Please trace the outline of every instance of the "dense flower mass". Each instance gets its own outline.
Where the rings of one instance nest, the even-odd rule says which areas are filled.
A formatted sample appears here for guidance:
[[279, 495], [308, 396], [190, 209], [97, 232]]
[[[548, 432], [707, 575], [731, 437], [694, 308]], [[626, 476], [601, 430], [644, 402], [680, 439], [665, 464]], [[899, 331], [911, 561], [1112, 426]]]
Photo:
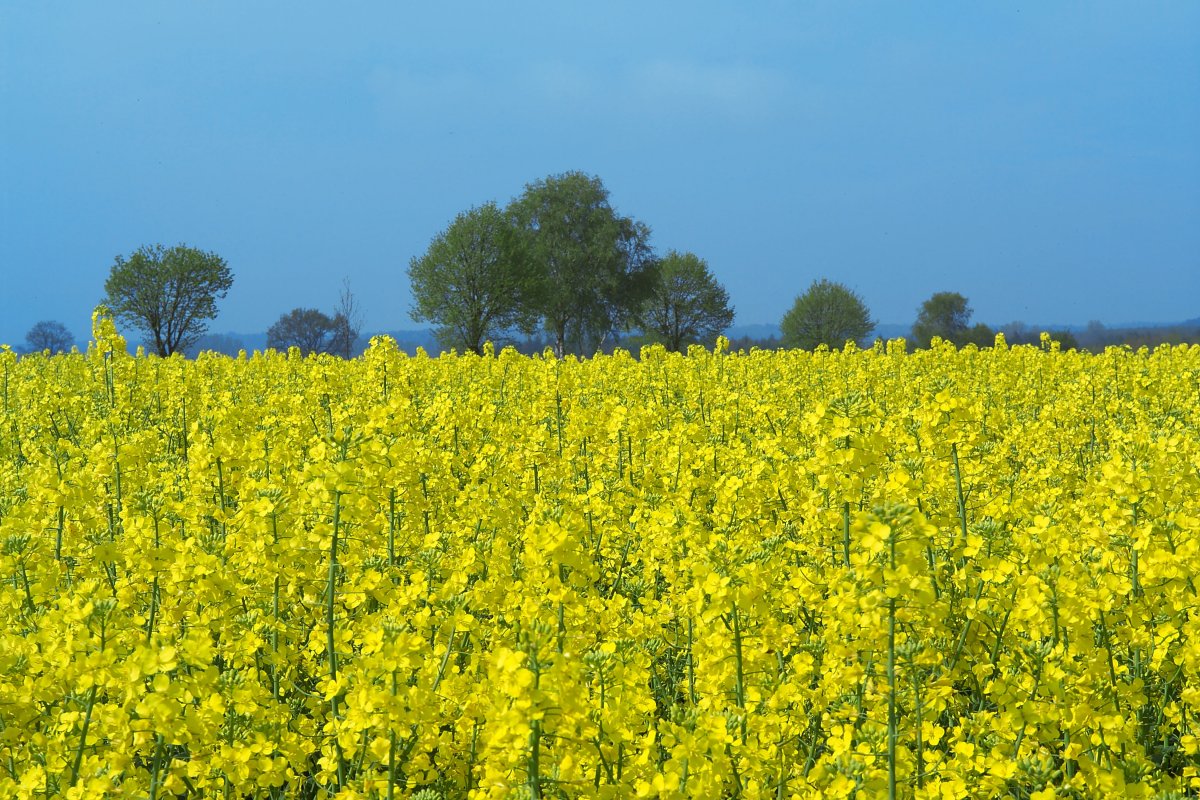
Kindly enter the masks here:
[[905, 351], [901, 341], [869, 350], [669, 354], [659, 347], [585, 360], [498, 354], [409, 358], [380, 338], [356, 361], [275, 353], [236, 358], [133, 357], [103, 317], [87, 354], [23, 357], [0, 351], [3, 391], [0, 429], [0, 796], [8, 798], [461, 798], [1156, 797], [1197, 792], [1200, 725], [1200, 347], [1091, 355], [1033, 346]]

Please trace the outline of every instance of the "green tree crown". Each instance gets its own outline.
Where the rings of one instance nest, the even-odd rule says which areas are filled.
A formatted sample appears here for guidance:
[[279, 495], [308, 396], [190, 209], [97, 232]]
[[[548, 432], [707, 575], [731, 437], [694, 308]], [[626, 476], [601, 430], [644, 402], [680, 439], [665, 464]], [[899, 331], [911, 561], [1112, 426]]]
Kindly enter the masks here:
[[481, 353], [485, 342], [499, 338], [512, 329], [531, 329], [529, 297], [535, 289], [523, 249], [524, 240], [516, 234], [509, 216], [490, 202], [459, 214], [449, 226], [435, 237], [421, 257], [412, 259], [408, 269], [415, 306], [411, 313], [413, 320], [434, 322], [436, 336], [443, 346]]
[[216, 317], [216, 301], [225, 297], [233, 281], [232, 271], [220, 256], [181, 244], [168, 248], [160, 244], [141, 247], [128, 257], [117, 256], [105, 284], [105, 297], [103, 302], [116, 318], [149, 335], [159, 356], [167, 356], [186, 349], [205, 333], [208, 321]]
[[693, 253], [682, 253], [672, 250], [656, 264], [649, 293], [634, 317], [634, 323], [651, 339], [663, 343], [670, 351], [680, 351], [692, 343], [709, 344], [733, 323], [734, 315], [727, 291], [712, 274], [706, 262]]
[[865, 304], [860, 296], [842, 284], [822, 279], [813, 282], [805, 293], [799, 296], [781, 321], [781, 344], [785, 347], [797, 347], [811, 350], [823, 344], [832, 348], [840, 347], [850, 340], [858, 342], [868, 335], [875, 325]]
[[530, 316], [540, 319], [560, 355], [569, 347], [579, 353], [589, 352], [630, 323], [653, 284], [653, 254], [649, 244], [650, 230], [645, 224], [617, 214], [609, 202], [609, 193], [599, 178], [579, 172], [567, 172], [528, 185], [524, 193], [509, 206], [509, 212], [523, 239], [530, 281], [524, 302]]
[[963, 344], [967, 339], [972, 311], [967, 298], [956, 292], [940, 292], [933, 295], [923, 303], [918, 312], [918, 316], [912, 330], [914, 340], [918, 346], [928, 346], [934, 336], [958, 344]]

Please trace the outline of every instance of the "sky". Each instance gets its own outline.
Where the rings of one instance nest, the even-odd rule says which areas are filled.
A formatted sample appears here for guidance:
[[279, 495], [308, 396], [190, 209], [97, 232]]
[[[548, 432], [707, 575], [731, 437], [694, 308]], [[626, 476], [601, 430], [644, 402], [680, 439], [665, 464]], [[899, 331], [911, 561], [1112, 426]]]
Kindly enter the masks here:
[[1200, 317], [1200, 4], [1193, 2], [706, 2], [344, 2], [0, 2], [0, 342], [19, 344], [36, 320], [59, 320], [83, 342], [113, 260], [149, 243], [186, 244], [222, 255], [236, 279], [210, 331], [260, 332], [295, 306], [332, 310], [345, 277], [364, 310], [367, 331], [414, 328], [406, 267], [459, 212], [490, 200], [504, 204], [535, 180], [575, 169], [601, 177], [618, 212], [649, 224], [655, 249], [696, 252], [729, 290], [738, 325], [774, 324], [813, 280], [828, 278], [857, 290], [879, 322], [911, 323], [921, 302], [936, 291], [966, 294], [979, 322], [1049, 324], [1169, 322]]

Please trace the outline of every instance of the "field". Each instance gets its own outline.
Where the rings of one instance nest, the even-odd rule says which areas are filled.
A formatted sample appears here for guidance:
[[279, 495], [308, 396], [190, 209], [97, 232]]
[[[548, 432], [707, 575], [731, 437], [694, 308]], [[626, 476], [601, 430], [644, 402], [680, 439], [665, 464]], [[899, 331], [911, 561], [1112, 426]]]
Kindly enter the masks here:
[[356, 361], [282, 354], [171, 360], [129, 356], [112, 324], [101, 318], [87, 355], [1, 357], [0, 470], [0, 796], [15, 798], [476, 798], [1139, 797], [1196, 796], [1200, 736], [1200, 346], [1084, 354], [1034, 346], [905, 351], [901, 341], [871, 350], [669, 354], [660, 348], [583, 360], [501, 354], [408, 358], [383, 338]]

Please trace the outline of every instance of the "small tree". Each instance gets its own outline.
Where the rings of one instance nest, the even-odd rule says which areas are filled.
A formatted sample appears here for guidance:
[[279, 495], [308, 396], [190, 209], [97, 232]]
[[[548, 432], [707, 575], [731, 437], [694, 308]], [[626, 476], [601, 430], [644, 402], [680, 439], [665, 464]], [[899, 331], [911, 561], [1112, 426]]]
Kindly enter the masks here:
[[1039, 332], [1034, 330], [1027, 324], [1020, 320], [1016, 320], [1000, 327], [1000, 330], [1004, 333], [1006, 342], [1008, 346], [1013, 346], [1023, 344], [1037, 343], [1039, 340]]
[[232, 273], [224, 260], [214, 253], [202, 251], [182, 244], [167, 248], [160, 244], [141, 247], [127, 259], [118, 255], [105, 283], [106, 296], [103, 301], [117, 318], [150, 335], [158, 355], [167, 356], [185, 349], [205, 333], [208, 321], [216, 317], [216, 300], [225, 297], [233, 281]]
[[343, 282], [338, 305], [332, 318], [333, 332], [329, 347], [329, 352], [347, 359], [352, 358], [362, 327], [362, 312], [351, 290], [349, 281], [347, 277]]
[[918, 346], [928, 346], [934, 336], [959, 344], [963, 343], [969, 327], [972, 311], [965, 296], [955, 292], [939, 292], [930, 297], [920, 307], [918, 317], [912, 329], [913, 337]]
[[337, 327], [334, 319], [315, 309], [296, 308], [280, 317], [267, 331], [267, 347], [279, 350], [285, 350], [293, 346], [298, 347], [303, 355], [330, 352], [337, 332]]
[[26, 334], [26, 342], [30, 352], [42, 352], [48, 350], [52, 353], [56, 353], [69, 351], [74, 345], [74, 337], [61, 322], [44, 320], [36, 323]]
[[445, 230], [434, 237], [424, 255], [411, 261], [408, 270], [415, 307], [411, 312], [413, 320], [434, 322], [436, 336], [443, 345], [481, 354], [484, 343], [516, 328], [530, 328], [530, 323], [525, 310], [531, 282], [522, 259], [520, 243], [506, 215], [492, 202], [460, 213]]
[[1079, 341], [1073, 332], [1066, 330], [1053, 330], [1049, 332], [1051, 340], [1058, 342], [1062, 351], [1073, 350], [1078, 350], [1081, 346]]
[[710, 343], [732, 323], [735, 311], [730, 307], [728, 293], [712, 274], [704, 260], [691, 253], [681, 253], [671, 250], [656, 266], [648, 298], [634, 316], [634, 324], [652, 338], [663, 343], [669, 351], [679, 351], [691, 343]]
[[858, 342], [868, 335], [875, 325], [865, 304], [860, 296], [842, 284], [823, 279], [813, 282], [805, 293], [798, 297], [793, 306], [784, 316], [781, 322], [781, 344], [785, 347], [797, 347], [811, 350], [822, 344], [833, 348], [840, 347], [850, 340]]
[[974, 344], [980, 348], [993, 346], [995, 341], [995, 332], [991, 327], [984, 323], [980, 322], [969, 328], [960, 338], [959, 344]]
[[237, 356], [239, 352], [245, 348], [244, 342], [232, 334], [207, 333], [201, 337], [185, 351], [188, 357], [193, 358], [204, 352], [212, 352], [230, 356]]

